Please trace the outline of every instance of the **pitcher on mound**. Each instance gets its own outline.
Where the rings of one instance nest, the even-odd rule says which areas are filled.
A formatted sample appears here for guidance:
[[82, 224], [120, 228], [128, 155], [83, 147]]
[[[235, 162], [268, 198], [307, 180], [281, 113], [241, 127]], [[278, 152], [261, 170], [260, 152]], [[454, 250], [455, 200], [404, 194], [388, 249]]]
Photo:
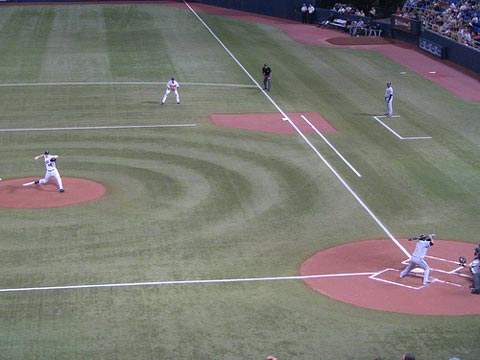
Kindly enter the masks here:
[[59, 156], [57, 155], [50, 155], [49, 151], [45, 150], [43, 154], [38, 155], [33, 159], [37, 160], [43, 157], [46, 170], [44, 179], [35, 180], [33, 184], [44, 184], [48, 183], [49, 179], [52, 177], [54, 177], [57, 183], [58, 188], [60, 192], [64, 192], [64, 190], [61, 177], [56, 165], [56, 161]]

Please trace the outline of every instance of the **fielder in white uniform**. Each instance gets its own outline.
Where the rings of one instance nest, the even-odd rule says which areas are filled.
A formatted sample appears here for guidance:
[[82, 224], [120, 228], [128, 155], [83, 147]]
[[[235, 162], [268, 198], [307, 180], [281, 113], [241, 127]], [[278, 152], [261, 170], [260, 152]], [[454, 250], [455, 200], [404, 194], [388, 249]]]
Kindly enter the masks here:
[[402, 278], [406, 276], [412, 269], [418, 266], [424, 270], [423, 285], [427, 285], [430, 284], [429, 277], [430, 268], [424, 259], [426, 255], [428, 247], [433, 246], [433, 239], [435, 238], [435, 234], [431, 234], [427, 236], [425, 235], [420, 235], [417, 237], [407, 239], [410, 241], [414, 240], [418, 240], [416, 246], [415, 250], [411, 258], [408, 266], [401, 272], [400, 277]]
[[161, 105], [162, 104], [163, 105], [164, 104], [166, 100], [168, 95], [173, 91], [174, 92], [176, 96], [176, 100], [177, 104], [180, 104], [180, 99], [178, 91], [179, 86], [180, 86], [178, 82], [172, 77], [170, 81], [167, 82], [166, 87], [166, 91], [163, 97]]
[[45, 164], [46, 171], [43, 179], [33, 181], [36, 184], [44, 184], [48, 183], [49, 179], [52, 177], [54, 177], [57, 183], [58, 188], [60, 192], [64, 192], [63, 184], [61, 178], [61, 177], [56, 165], [56, 161], [59, 156], [57, 155], [50, 155], [48, 149], [42, 154], [38, 155], [33, 159], [37, 160], [43, 157]]
[[394, 91], [392, 85], [391, 87], [391, 82], [387, 82], [387, 87], [385, 93], [385, 100], [387, 107], [387, 111], [386, 116], [388, 117], [392, 117], [393, 115], [393, 97]]

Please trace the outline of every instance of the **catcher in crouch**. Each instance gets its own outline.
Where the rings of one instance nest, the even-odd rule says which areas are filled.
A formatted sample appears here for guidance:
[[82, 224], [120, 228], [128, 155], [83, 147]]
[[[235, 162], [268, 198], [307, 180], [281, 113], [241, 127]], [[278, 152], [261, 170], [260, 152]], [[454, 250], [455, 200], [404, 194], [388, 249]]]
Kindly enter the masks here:
[[168, 95], [173, 91], [174, 92], [176, 96], [176, 100], [177, 104], [180, 104], [180, 99], [178, 91], [179, 86], [180, 86], [178, 82], [172, 77], [170, 81], [167, 82], [166, 86], [166, 90], [162, 100], [162, 105], [164, 104], [166, 100]]

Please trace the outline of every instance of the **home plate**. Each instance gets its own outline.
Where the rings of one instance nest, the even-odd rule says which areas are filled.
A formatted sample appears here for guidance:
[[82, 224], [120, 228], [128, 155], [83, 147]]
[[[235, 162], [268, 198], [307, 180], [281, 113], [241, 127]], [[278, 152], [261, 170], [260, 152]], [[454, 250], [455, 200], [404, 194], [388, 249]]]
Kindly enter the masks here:
[[424, 273], [424, 269], [420, 268], [414, 268], [414, 269], [410, 271], [413, 273]]

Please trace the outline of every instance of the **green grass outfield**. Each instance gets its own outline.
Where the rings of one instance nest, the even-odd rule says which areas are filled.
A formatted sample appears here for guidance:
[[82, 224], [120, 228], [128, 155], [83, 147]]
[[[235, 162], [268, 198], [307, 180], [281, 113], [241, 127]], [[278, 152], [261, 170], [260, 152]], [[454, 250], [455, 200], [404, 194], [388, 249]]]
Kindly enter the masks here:
[[[0, 12], [0, 143], [2, 179], [42, 176], [44, 168], [32, 158], [47, 148], [60, 155], [59, 168], [63, 176], [88, 178], [105, 184], [109, 194], [99, 202], [44, 210], [0, 209], [0, 289], [76, 285], [295, 276], [302, 262], [318, 251], [343, 243], [387, 236], [299, 135], [266, 134], [211, 125], [208, 114], [274, 112], [278, 111], [189, 9], [152, 5], [80, 5], [1, 7]], [[440, 317], [403, 315], [369, 310], [341, 303], [312, 291], [300, 280], [75, 289], [0, 293], [0, 358], [5, 359], [261, 359], [272, 353], [281, 359], [399, 359], [406, 350], [415, 353], [418, 359], [441, 360], [456, 356], [464, 360], [478, 359], [479, 316]], [[260, 82], [262, 63], [269, 62], [274, 72], [272, 98], [284, 112], [319, 112], [339, 131], [326, 137], [363, 176], [358, 178], [316, 134], [307, 136], [311, 141], [395, 237], [406, 237], [434, 231], [439, 238], [471, 242], [480, 243], [480, 150], [479, 105], [462, 100], [408, 70], [378, 53], [300, 45], [275, 28], [201, 13], [201, 17], [247, 71]], [[393, 136], [372, 117], [385, 112], [383, 98], [385, 81], [391, 79], [396, 90], [394, 128], [404, 135], [429, 135], [433, 139], [404, 141]], [[5, 132], [9, 129], [136, 125], [184, 125], [196, 126], [147, 129], [75, 130]], [[176, 105], [171, 94], [165, 106], [159, 106], [165, 83], [173, 74], [181, 84], [182, 105]], [[415, 307], [415, 298], [404, 298]]]

